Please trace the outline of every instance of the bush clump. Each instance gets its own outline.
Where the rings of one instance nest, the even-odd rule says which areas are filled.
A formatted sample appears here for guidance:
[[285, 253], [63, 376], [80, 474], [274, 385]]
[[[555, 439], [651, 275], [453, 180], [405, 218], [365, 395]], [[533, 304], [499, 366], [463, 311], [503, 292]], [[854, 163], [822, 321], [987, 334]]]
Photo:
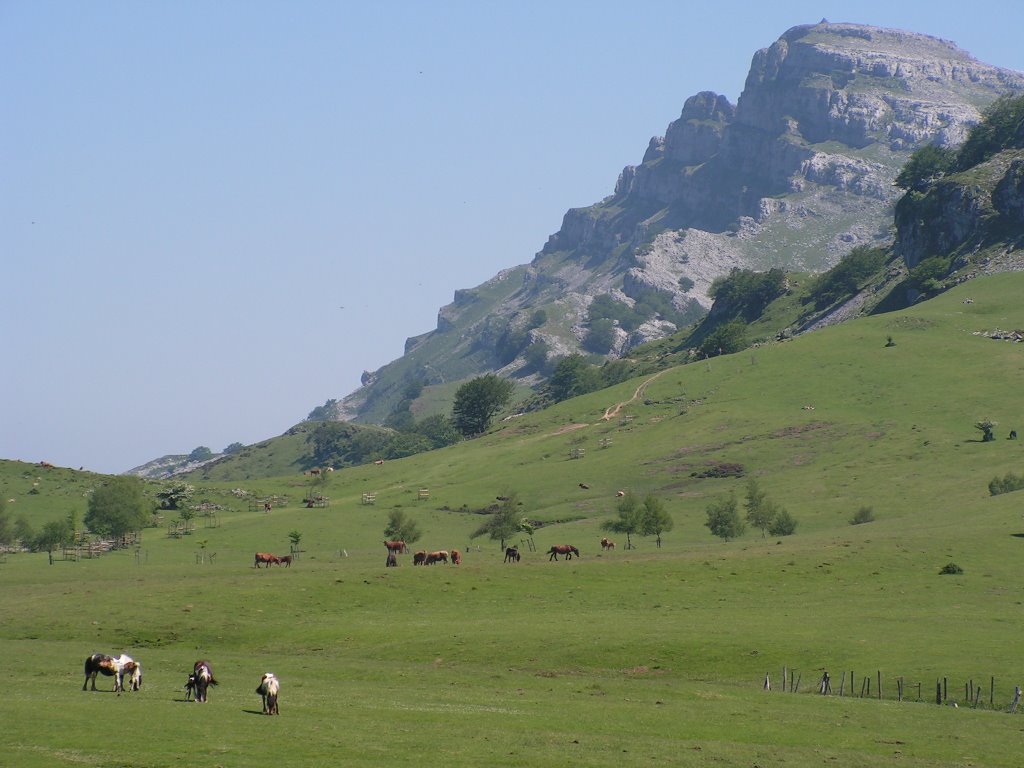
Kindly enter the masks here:
[[857, 525], [867, 523], [874, 521], [873, 508], [866, 506], [861, 506], [849, 521], [851, 525]]
[[988, 487], [991, 495], [995, 496], [1001, 494], [1021, 490], [1024, 486], [1024, 477], [1018, 476], [1012, 472], [1008, 472], [1003, 478], [995, 477], [990, 481]]
[[949, 562], [940, 569], [940, 575], [951, 575], [962, 574], [963, 570], [960, 566], [953, 562]]

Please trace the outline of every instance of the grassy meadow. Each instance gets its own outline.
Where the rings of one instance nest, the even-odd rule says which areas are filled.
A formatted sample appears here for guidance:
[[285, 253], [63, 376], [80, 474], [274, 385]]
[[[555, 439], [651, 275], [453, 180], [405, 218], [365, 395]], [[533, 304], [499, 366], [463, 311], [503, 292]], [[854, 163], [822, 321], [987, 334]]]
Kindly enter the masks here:
[[[1016, 685], [1024, 685], [1019, 639], [1024, 593], [1016, 566], [1024, 548], [1023, 494], [988, 495], [992, 477], [1024, 472], [1024, 445], [1006, 435], [1024, 426], [1024, 345], [984, 338], [978, 332], [1024, 328], [1024, 274], [982, 278], [907, 311], [858, 320], [781, 343], [673, 369], [509, 420], [481, 439], [403, 460], [333, 472], [316, 489], [332, 499], [327, 509], [305, 509], [299, 502], [314, 482], [303, 475], [203, 484], [197, 497], [224, 505], [216, 526], [200, 518], [192, 535], [171, 539], [164, 528], [146, 529], [140, 548], [49, 566], [45, 554], [7, 554], [0, 562], [0, 647], [8, 661], [0, 707], [0, 759], [5, 765], [130, 767], [292, 765], [456, 765], [1017, 766], [1024, 718], [1007, 712]], [[9, 513], [41, 522], [85, 509], [87, 490], [103, 479], [87, 473], [0, 461], [0, 485]], [[799, 521], [795, 536], [718, 540], [704, 526], [708, 503], [734, 492], [741, 501], [749, 477]], [[614, 517], [618, 489], [657, 494], [676, 522], [659, 549], [650, 537], [601, 552], [601, 523]], [[543, 522], [519, 565], [504, 565], [498, 543], [469, 537], [483, 519], [474, 510], [516, 492], [526, 517]], [[463, 550], [463, 565], [384, 568], [383, 528], [395, 507], [410, 513], [424, 534], [415, 548]], [[83, 659], [95, 651], [130, 654], [144, 665], [143, 691], [115, 697], [109, 678], [99, 678], [97, 693], [81, 692]], [[183, 702], [185, 677], [198, 658], [209, 659], [220, 682], [205, 705]], [[287, 552], [289, 531], [301, 531], [302, 556], [291, 569], [254, 570], [254, 551]], [[263, 717], [255, 687], [265, 670], [281, 678], [280, 718]], [[288, 494], [289, 505], [264, 514], [230, 491]], [[543, 551], [555, 543], [575, 543], [582, 558], [552, 563]], [[742, 464], [744, 478], [698, 477], [722, 464]], [[974, 424], [985, 417], [998, 422], [995, 441], [984, 444]], [[783, 666], [800, 678], [797, 692], [780, 691]], [[872, 508], [874, 523], [848, 523], [860, 507]], [[825, 670], [832, 676], [833, 696], [814, 690]], [[935, 706], [935, 683], [946, 678], [948, 701]], [[966, 698], [969, 683], [980, 689], [977, 709]], [[961, 575], [938, 575], [950, 561], [964, 569]], [[897, 677], [905, 681], [904, 702], [897, 701]]]

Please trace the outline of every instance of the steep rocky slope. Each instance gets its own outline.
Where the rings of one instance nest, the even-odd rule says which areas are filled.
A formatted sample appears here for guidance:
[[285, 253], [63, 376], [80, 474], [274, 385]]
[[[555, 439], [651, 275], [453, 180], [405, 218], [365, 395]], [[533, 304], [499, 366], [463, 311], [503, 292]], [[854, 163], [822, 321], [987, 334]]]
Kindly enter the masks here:
[[949, 147], [961, 142], [983, 108], [1005, 93], [1024, 90], [1024, 75], [978, 62], [952, 43], [915, 33], [825, 22], [792, 28], [771, 46], [756, 53], [737, 105], [710, 91], [691, 96], [663, 137], [652, 138], [641, 163], [622, 170], [612, 195], [591, 207], [567, 211], [560, 228], [529, 264], [509, 269], [474, 289], [457, 291], [454, 302], [440, 310], [436, 330], [407, 340], [405, 356], [364, 377], [364, 385], [341, 402], [337, 417], [376, 422], [387, 417], [409, 380], [437, 386], [491, 370], [528, 377], [536, 363], [530, 347], [552, 357], [577, 350], [588, 334], [588, 309], [595, 296], [605, 294], [641, 314], [635, 323], [616, 323], [604, 353], [614, 358], [635, 345], [669, 334], [702, 315], [712, 304], [707, 292], [715, 279], [735, 268], [819, 271], [827, 268], [857, 245], [891, 241], [894, 202], [900, 193], [891, 183], [912, 150], [926, 142]]

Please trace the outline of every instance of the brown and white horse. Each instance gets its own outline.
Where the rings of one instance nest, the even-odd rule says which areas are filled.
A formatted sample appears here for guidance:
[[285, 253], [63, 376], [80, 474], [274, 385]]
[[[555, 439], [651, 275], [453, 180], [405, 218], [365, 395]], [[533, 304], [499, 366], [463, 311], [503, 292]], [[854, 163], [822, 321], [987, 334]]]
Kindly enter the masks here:
[[549, 551], [550, 556], [549, 561], [558, 559], [558, 555], [564, 555], [567, 560], [571, 560], [573, 555], [580, 558], [580, 553], [578, 549], [571, 545], [554, 545]]
[[207, 702], [207, 690], [210, 685], [217, 685], [218, 683], [214, 677], [209, 662], [204, 660], [200, 660], [195, 662], [192, 675], [190, 675], [186, 684], [186, 700], [188, 700], [190, 693], [194, 693], [196, 702]]
[[275, 714], [279, 714], [278, 701], [278, 697], [280, 685], [278, 680], [273, 673], [265, 673], [262, 677], [259, 685], [256, 690], [256, 693], [261, 695], [263, 700], [263, 713], [268, 715]]
[[126, 673], [129, 677], [129, 690], [137, 691], [141, 688], [142, 680], [142, 673], [141, 666], [130, 657], [122, 653], [119, 657], [113, 657], [104, 654], [96, 653], [86, 658], [84, 666], [85, 679], [82, 690], [86, 690], [91, 680], [93, 692], [97, 689], [95, 684], [97, 673], [114, 678], [114, 692], [119, 693], [124, 690], [124, 677]]
[[602, 538], [601, 543], [602, 550], [609, 550], [615, 548], [615, 542], [605, 537], [606, 538]]

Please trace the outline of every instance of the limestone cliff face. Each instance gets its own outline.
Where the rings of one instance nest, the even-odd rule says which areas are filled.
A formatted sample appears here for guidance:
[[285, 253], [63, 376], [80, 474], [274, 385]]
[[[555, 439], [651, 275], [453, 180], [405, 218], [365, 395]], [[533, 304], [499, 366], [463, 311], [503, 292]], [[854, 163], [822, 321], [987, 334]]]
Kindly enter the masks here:
[[[732, 268], [824, 270], [857, 245], [891, 240], [892, 206], [898, 195], [892, 180], [913, 149], [927, 142], [956, 146], [980, 116], [980, 110], [1005, 93], [1024, 90], [1024, 75], [978, 62], [951, 42], [909, 32], [824, 22], [790, 29], [772, 45], [754, 54], [744, 89], [735, 106], [725, 96], [703, 91], [686, 100], [679, 118], [649, 144], [640, 164], [623, 169], [611, 195], [593, 206], [567, 211], [561, 226], [529, 264], [506, 271], [473, 290], [457, 292], [454, 302], [440, 310], [436, 330], [409, 340], [405, 356], [374, 373], [368, 384], [344, 400], [344, 417], [376, 422], [386, 417], [393, 393], [412, 377], [433, 385], [495, 370], [508, 375], [529, 375], [526, 348], [543, 341], [552, 356], [577, 350], [586, 333], [588, 307], [595, 296], [605, 294], [650, 316], [631, 332], [620, 327], [608, 352], [611, 357], [634, 345], [673, 332], [678, 324], [696, 319], [711, 306], [707, 288]], [[1020, 166], [1000, 186], [999, 205], [1016, 211], [1021, 207]], [[544, 310], [545, 323], [522, 330], [538, 308]], [[909, 232], [905, 243], [924, 241], [930, 234]], [[953, 204], [973, 208], [968, 194]]]

